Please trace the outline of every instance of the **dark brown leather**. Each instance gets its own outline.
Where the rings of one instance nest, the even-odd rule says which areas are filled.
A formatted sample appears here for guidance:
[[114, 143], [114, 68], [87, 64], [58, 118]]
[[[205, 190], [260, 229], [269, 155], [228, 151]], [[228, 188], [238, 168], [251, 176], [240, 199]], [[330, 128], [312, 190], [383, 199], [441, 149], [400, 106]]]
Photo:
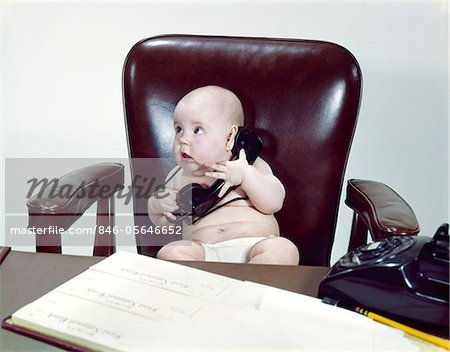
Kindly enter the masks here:
[[[339, 45], [320, 41], [193, 36], [162, 36], [143, 40], [133, 47], [126, 60], [123, 75], [124, 100], [129, 150], [131, 158], [159, 158], [172, 156], [173, 113], [176, 103], [192, 89], [211, 84], [225, 87], [236, 93], [243, 103], [247, 126], [256, 129], [264, 143], [262, 155], [286, 187], [287, 195], [283, 209], [276, 214], [283, 235], [296, 243], [301, 253], [301, 263], [308, 265], [328, 265], [333, 241], [344, 172], [357, 119], [361, 92], [361, 73], [357, 62], [351, 53]], [[151, 226], [147, 213], [146, 199], [135, 199], [135, 209], [137, 226]], [[144, 236], [138, 236], [138, 252], [153, 256], [158, 248], [145, 245]], [[137, 174], [132, 162], [132, 175]]]
[[366, 243], [367, 233], [367, 229], [370, 232], [372, 239], [376, 241], [394, 235], [417, 235], [419, 232], [419, 224], [413, 211], [409, 205], [404, 199], [388, 186], [380, 182], [352, 179], [347, 183], [347, 193], [346, 204], [355, 211], [354, 226], [360, 229], [353, 231], [349, 250]]
[[[98, 201], [101, 205], [97, 219], [97, 223], [112, 224], [112, 218], [114, 211], [111, 207], [113, 194], [123, 188], [124, 180], [124, 165], [117, 163], [100, 163], [73, 171], [58, 179], [56, 187], [51, 183], [42, 194], [33, 196], [27, 203], [29, 214], [29, 222], [28, 227], [31, 229], [48, 228], [53, 225], [66, 230], [94, 203]], [[61, 240], [59, 235], [52, 235], [46, 234], [40, 235], [36, 234], [37, 251], [61, 253]], [[102, 243], [106, 248], [95, 250], [94, 254], [112, 254], [112, 243]]]
[[[67, 215], [82, 214], [87, 209], [96, 201], [102, 198], [106, 198], [123, 187], [124, 171], [124, 165], [116, 163], [100, 163], [75, 170], [63, 176], [58, 180], [57, 187], [47, 187], [41, 197], [33, 196], [27, 203], [30, 214], [58, 214]], [[67, 190], [73, 190], [69, 197]], [[66, 225], [65, 229], [69, 228]]]

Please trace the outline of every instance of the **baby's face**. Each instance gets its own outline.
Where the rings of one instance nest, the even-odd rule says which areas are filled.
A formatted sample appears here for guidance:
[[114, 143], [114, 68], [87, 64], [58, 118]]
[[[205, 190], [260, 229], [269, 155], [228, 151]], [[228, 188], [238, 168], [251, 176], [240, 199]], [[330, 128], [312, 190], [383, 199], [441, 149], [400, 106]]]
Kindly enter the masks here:
[[227, 149], [227, 143], [230, 126], [229, 118], [223, 115], [227, 113], [219, 108], [220, 104], [215, 104], [214, 100], [202, 99], [178, 104], [175, 110], [174, 121], [175, 135], [173, 147], [174, 156], [178, 164], [185, 169], [192, 172], [203, 170], [205, 163], [214, 163], [220, 161], [230, 160], [230, 153]]

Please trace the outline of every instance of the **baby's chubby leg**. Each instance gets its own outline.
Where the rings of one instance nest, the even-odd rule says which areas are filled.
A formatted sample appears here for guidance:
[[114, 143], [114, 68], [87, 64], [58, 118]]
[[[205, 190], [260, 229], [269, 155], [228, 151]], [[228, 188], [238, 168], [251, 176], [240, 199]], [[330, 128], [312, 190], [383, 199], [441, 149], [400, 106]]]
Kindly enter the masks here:
[[249, 254], [248, 263], [261, 264], [299, 265], [299, 252], [296, 246], [289, 240], [283, 237], [269, 237], [254, 245]]
[[168, 244], [163, 247], [158, 251], [157, 256], [158, 259], [169, 260], [187, 260], [204, 261], [205, 257], [204, 251], [201, 245], [195, 242], [186, 240], [181, 240], [179, 241], [175, 241]]

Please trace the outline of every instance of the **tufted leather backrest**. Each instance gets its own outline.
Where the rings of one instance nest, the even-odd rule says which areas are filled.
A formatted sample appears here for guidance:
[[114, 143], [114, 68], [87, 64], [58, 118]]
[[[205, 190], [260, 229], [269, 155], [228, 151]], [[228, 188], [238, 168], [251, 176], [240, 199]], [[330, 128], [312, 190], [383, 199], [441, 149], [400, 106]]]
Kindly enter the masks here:
[[[232, 90], [241, 100], [245, 113], [245, 124], [258, 132], [264, 143], [262, 155], [286, 187], [287, 194], [283, 209], [276, 214], [283, 235], [296, 243], [301, 253], [301, 265], [328, 265], [333, 241], [344, 172], [356, 123], [361, 93], [361, 73], [357, 62], [351, 53], [339, 45], [321, 41], [254, 38], [171, 35], [150, 38], [137, 43], [131, 50], [125, 63], [123, 78], [124, 99], [130, 158], [170, 158], [172, 154], [173, 124], [173, 110], [178, 101], [192, 89], [207, 85], [218, 85]], [[149, 225], [146, 199], [135, 199], [135, 219], [138, 226]], [[143, 235], [137, 235], [139, 253], [154, 255], [154, 249], [145, 242]], [[132, 173], [145, 172], [145, 168], [132, 163]]]

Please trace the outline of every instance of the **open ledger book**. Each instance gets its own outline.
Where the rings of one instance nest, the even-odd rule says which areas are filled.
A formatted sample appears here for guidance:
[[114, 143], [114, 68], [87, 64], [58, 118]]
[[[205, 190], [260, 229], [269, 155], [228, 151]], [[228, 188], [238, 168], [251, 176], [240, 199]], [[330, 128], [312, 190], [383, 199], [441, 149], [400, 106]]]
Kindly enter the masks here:
[[68, 349], [112, 351], [155, 350], [221, 350], [225, 349], [254, 350], [339, 350], [343, 351], [380, 350], [411, 351], [429, 350], [434, 347], [406, 337], [402, 332], [374, 322], [367, 318], [355, 313], [324, 304], [318, 299], [251, 282], [237, 280], [176, 264], [126, 252], [118, 252], [102, 261], [33, 302], [20, 309], [3, 322], [3, 327]]

